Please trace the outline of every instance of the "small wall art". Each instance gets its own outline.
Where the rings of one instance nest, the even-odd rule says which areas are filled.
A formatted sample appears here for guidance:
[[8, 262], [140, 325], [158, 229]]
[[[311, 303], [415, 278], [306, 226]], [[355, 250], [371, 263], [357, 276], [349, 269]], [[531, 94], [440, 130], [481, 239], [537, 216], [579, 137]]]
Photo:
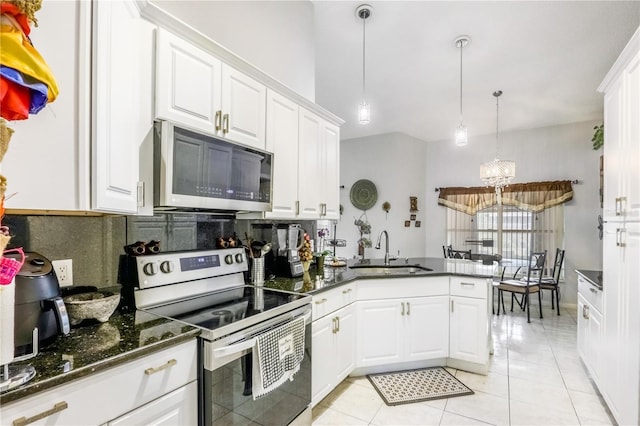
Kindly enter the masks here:
[[406, 227], [410, 227], [411, 221], [407, 220], [404, 222], [404, 226]]
[[415, 227], [421, 227], [421, 221], [415, 221]]

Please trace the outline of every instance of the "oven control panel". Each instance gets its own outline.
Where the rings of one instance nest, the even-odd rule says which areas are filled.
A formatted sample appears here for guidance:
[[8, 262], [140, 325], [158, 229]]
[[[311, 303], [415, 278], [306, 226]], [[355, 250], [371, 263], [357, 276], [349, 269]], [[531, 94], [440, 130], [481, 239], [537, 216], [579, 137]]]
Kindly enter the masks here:
[[243, 248], [228, 249], [161, 253], [136, 257], [139, 287], [146, 288], [175, 283], [210, 278], [247, 271], [248, 267], [245, 253]]

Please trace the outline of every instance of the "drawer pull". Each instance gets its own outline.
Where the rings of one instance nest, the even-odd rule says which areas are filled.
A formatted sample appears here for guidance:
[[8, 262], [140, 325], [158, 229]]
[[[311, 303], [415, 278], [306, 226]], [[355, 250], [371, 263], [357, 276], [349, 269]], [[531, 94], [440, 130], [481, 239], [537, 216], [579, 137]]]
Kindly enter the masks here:
[[402, 302], [401, 301], [402, 309], [401, 315], [403, 315], [404, 317], [405, 313], [405, 304], [406, 303]]
[[463, 286], [475, 286], [475, 283], [461, 282], [459, 283]]
[[410, 315], [410, 302], [407, 302], [407, 315]]
[[19, 418], [13, 421], [13, 426], [25, 426], [32, 423], [50, 416], [54, 414], [62, 411], [68, 408], [68, 405], [66, 401], [62, 401], [55, 404], [53, 408], [47, 410], [28, 418], [24, 417]]
[[326, 302], [327, 300], [328, 299], [324, 298], [323, 299], [315, 301], [315, 304], [321, 304]]
[[346, 290], [341, 291], [343, 292], [341, 293], [346, 294], [351, 292], [353, 290], [350, 288]]
[[218, 133], [221, 129], [222, 131], [222, 112], [221, 110], [217, 110], [215, 114], [215, 129]]
[[144, 372], [145, 375], [151, 375], [153, 374], [169, 368], [177, 364], [177, 360], [175, 359], [170, 359], [168, 362], [163, 365], [159, 367], [151, 368], [147, 368]]
[[597, 290], [593, 288], [589, 288], [590, 292], [595, 293], [593, 294], [597, 294]]

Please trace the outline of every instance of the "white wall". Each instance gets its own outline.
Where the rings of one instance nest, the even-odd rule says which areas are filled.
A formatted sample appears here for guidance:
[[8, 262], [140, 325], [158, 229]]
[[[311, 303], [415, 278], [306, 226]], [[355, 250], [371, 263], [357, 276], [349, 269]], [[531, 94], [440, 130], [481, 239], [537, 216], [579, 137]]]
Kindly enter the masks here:
[[[341, 141], [340, 184], [345, 186], [340, 191], [340, 201], [344, 210], [337, 228], [337, 238], [347, 240], [347, 247], [336, 249], [336, 255], [351, 258], [358, 253], [357, 241], [360, 237], [358, 229], [354, 224], [354, 220], [359, 218], [363, 211], [355, 208], [350, 201], [350, 191], [353, 184], [360, 179], [369, 179], [376, 185], [378, 196], [376, 204], [366, 213], [372, 228], [371, 239], [374, 246], [381, 231], [387, 229], [390, 243], [390, 254], [398, 256], [398, 249], [401, 257], [423, 257], [425, 252], [425, 234], [432, 225], [425, 223], [425, 162], [427, 146], [425, 142], [400, 133], [391, 133], [369, 137]], [[416, 219], [422, 222], [422, 227], [416, 229], [414, 220], [408, 228], [404, 227], [404, 221], [410, 219], [409, 205], [409, 196], [418, 196], [418, 210]], [[384, 258], [384, 238], [380, 250], [369, 248], [365, 251], [365, 258]], [[382, 205], [387, 200], [391, 206], [388, 215], [382, 209]]]
[[[566, 286], [562, 292], [564, 304], [577, 304], [577, 279], [574, 269], [602, 269], [602, 244], [598, 237], [597, 216], [601, 213], [599, 197], [599, 160], [602, 150], [594, 151], [591, 146], [593, 127], [600, 122], [583, 122], [500, 134], [500, 158], [516, 161], [516, 177], [513, 182], [524, 182], [577, 179], [580, 183], [573, 185], [574, 195], [573, 200], [564, 204], [565, 228], [565, 270]], [[479, 166], [481, 162], [488, 161], [495, 157], [495, 134], [471, 138], [467, 147], [457, 147], [450, 141], [429, 142], [427, 152], [427, 215], [436, 225], [426, 237], [426, 252], [428, 256], [441, 256], [441, 247], [445, 239], [444, 223], [445, 219], [445, 208], [437, 205], [436, 187], [459, 186], [482, 186], [479, 176]]]
[[315, 102], [315, 59], [313, 5], [308, 1], [266, 1], [152, 0], [152, 2], [176, 17], [182, 20], [282, 83], [310, 100]]

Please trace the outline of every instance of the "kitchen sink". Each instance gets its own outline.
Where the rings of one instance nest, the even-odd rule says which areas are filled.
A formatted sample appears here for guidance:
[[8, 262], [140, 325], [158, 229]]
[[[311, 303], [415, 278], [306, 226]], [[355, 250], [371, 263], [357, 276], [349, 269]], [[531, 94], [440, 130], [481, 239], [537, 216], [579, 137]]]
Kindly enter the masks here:
[[361, 275], [408, 275], [426, 273], [424, 272], [432, 271], [432, 269], [419, 266], [389, 265], [391, 266], [371, 265], [358, 265], [349, 267]]

